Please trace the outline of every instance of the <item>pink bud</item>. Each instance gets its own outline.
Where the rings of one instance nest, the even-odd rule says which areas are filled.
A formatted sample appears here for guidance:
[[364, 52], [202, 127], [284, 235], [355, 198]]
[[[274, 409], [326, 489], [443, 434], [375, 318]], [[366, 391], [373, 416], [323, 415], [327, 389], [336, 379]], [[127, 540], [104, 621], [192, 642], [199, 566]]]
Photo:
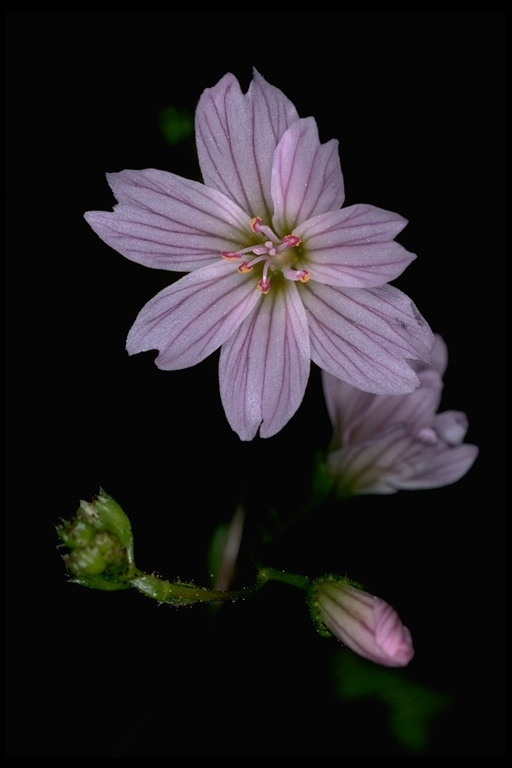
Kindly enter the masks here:
[[310, 608], [318, 630], [322, 634], [331, 634], [359, 655], [383, 666], [394, 667], [406, 666], [411, 660], [414, 654], [411, 635], [407, 627], [403, 625], [396, 611], [385, 601], [362, 590], [351, 583], [348, 579], [335, 576], [324, 576], [314, 581], [310, 596]]

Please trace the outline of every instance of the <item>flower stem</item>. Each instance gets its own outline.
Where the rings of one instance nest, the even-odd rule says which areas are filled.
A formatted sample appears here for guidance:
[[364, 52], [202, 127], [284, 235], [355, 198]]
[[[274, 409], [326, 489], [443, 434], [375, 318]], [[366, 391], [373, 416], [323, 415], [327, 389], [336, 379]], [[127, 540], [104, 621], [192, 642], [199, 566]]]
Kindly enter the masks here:
[[260, 567], [258, 574], [258, 582], [262, 586], [270, 580], [279, 581], [299, 588], [304, 590], [308, 590], [311, 581], [306, 577], [284, 571], [266, 567]]
[[160, 602], [178, 606], [189, 605], [197, 602], [210, 603], [231, 601], [232, 602], [249, 597], [255, 594], [270, 580], [279, 581], [306, 590], [310, 587], [310, 580], [306, 577], [267, 567], [259, 567], [256, 583], [251, 587], [238, 590], [221, 591], [208, 589], [191, 583], [177, 582], [170, 582], [152, 574], [147, 574], [139, 571], [130, 581], [131, 586], [135, 588], [144, 595]]
[[226, 591], [212, 590], [191, 583], [177, 582], [171, 582], [154, 575], [141, 572], [131, 580], [131, 585], [144, 595], [156, 600], [160, 603], [165, 603], [177, 606], [189, 605], [200, 602], [209, 603], [229, 601], [233, 602], [239, 599], [244, 599], [256, 593], [264, 584], [257, 584], [253, 587], [239, 590]]

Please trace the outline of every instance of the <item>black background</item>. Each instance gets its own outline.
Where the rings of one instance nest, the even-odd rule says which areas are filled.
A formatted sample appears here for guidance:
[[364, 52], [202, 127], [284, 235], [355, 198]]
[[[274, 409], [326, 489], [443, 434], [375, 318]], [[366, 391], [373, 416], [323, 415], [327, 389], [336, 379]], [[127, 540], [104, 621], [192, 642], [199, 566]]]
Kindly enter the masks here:
[[409, 294], [450, 349], [442, 406], [467, 412], [470, 424], [467, 440], [481, 447], [476, 464], [458, 484], [439, 490], [356, 499], [348, 506], [325, 510], [312, 525], [299, 526], [275, 552], [273, 566], [314, 576], [329, 571], [347, 573], [393, 604], [413, 633], [416, 655], [404, 674], [412, 681], [449, 695], [453, 705], [433, 723], [424, 756], [503, 756], [504, 602], [504, 12], [237, 13], [7, 12], [7, 21], [7, 455], [6, 552], [7, 570], [7, 755], [18, 757], [150, 756], [409, 756], [391, 735], [379, 703], [340, 701], [333, 692], [330, 667], [337, 644], [315, 635], [300, 592], [272, 583], [255, 599], [223, 607], [214, 620], [204, 605], [178, 610], [152, 603], [134, 591], [111, 594], [90, 591], [67, 582], [53, 526], [104, 487], [132, 517], [139, 568], [207, 585], [207, 544], [217, 524], [230, 518], [246, 480], [264, 497], [294, 500], [306, 481], [312, 454], [331, 434], [314, 365], [304, 403], [290, 423], [273, 439], [241, 443], [225, 420], [218, 395], [216, 354], [192, 370], [159, 372], [150, 353], [129, 358], [124, 349], [126, 335], [141, 306], [176, 276], [131, 263], [103, 244], [82, 219], [86, 210], [109, 210], [113, 203], [104, 172], [152, 166], [197, 178], [193, 146], [171, 147], [164, 139], [157, 116], [169, 105], [193, 112], [201, 92], [231, 70], [246, 91], [253, 67], [294, 102], [300, 115], [316, 117], [322, 140], [338, 138], [348, 205], [361, 201], [396, 211], [410, 220], [399, 240], [419, 257], [394, 284]]

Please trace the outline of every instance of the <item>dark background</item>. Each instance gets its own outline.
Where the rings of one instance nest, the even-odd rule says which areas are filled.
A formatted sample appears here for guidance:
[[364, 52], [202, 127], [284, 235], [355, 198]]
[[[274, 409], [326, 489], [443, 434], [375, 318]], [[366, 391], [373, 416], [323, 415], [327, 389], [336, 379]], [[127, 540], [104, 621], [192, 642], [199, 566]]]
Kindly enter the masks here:
[[308, 481], [311, 458], [331, 434], [314, 365], [304, 403], [290, 423], [274, 438], [242, 444], [225, 421], [217, 389], [217, 354], [190, 371], [159, 372], [150, 353], [128, 358], [124, 338], [142, 305], [176, 276], [131, 263], [103, 244], [83, 220], [85, 210], [109, 210], [113, 202], [104, 173], [152, 166], [193, 178], [199, 175], [192, 143], [173, 148], [164, 138], [158, 116], [169, 105], [193, 113], [201, 92], [231, 70], [247, 90], [253, 65], [294, 102], [300, 115], [316, 117], [322, 140], [338, 138], [348, 205], [362, 201], [398, 212], [411, 221], [399, 240], [419, 257], [394, 284], [409, 294], [450, 349], [442, 407], [466, 411], [470, 424], [467, 440], [480, 446], [478, 461], [462, 481], [445, 489], [357, 499], [346, 506], [325, 509], [274, 549], [269, 565], [313, 576], [330, 571], [349, 575], [392, 603], [413, 633], [416, 654], [404, 678], [450, 697], [450, 707], [432, 722], [423, 756], [504, 756], [504, 47], [504, 12], [235, 13], [7, 12], [7, 24], [7, 492], [6, 515], [7, 633], [7, 755], [16, 757], [153, 756], [410, 756], [388, 729], [385, 707], [375, 700], [342, 701], [333, 690], [332, 665], [338, 645], [315, 634], [300, 591], [272, 583], [256, 598], [222, 608], [215, 617], [203, 605], [181, 610], [155, 604], [134, 591], [102, 594], [68, 583], [53, 524], [74, 515], [80, 499], [92, 500], [100, 485], [121, 504], [133, 522], [137, 563], [142, 569], [207, 585], [207, 545], [217, 524], [229, 519], [246, 482], [263, 498], [287, 500], [291, 508]]

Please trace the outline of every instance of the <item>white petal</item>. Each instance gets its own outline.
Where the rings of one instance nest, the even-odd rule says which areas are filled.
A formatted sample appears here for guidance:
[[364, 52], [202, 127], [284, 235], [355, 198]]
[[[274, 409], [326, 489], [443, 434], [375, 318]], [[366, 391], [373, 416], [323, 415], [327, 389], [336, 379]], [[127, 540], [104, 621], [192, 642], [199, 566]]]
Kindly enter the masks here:
[[408, 478], [421, 469], [434, 450], [414, 438], [407, 429], [398, 424], [392, 426], [385, 432], [373, 439], [343, 447], [329, 454], [328, 463], [334, 475], [339, 478], [341, 485], [345, 485], [357, 494], [394, 494], [401, 488], [404, 478]]
[[220, 193], [201, 184], [164, 171], [147, 169], [139, 171], [129, 170], [106, 175], [118, 203], [112, 212], [92, 211], [85, 213], [85, 219], [101, 239], [128, 259], [152, 268], [186, 272], [216, 262], [219, 258], [221, 250], [238, 250], [251, 234], [247, 215], [230, 200]]
[[338, 152], [338, 142], [334, 139], [322, 145], [319, 139], [317, 126], [314, 118], [310, 117], [294, 122], [283, 136], [275, 152], [272, 175], [272, 196], [275, 208], [273, 222], [274, 228], [284, 234], [295, 232], [296, 225], [320, 214], [339, 209], [344, 202], [344, 187]]
[[296, 285], [289, 282], [282, 291], [266, 295], [253, 312], [222, 347], [219, 368], [221, 397], [229, 423], [242, 440], [252, 440], [260, 429], [260, 437], [269, 437], [280, 431], [294, 414], [302, 401], [310, 371], [310, 351], [306, 314], [298, 296]]
[[143, 307], [129, 333], [126, 344], [129, 355], [158, 348], [159, 354], [154, 361], [163, 370], [177, 370], [195, 365], [208, 356], [229, 338], [252, 310], [261, 297], [251, 276], [239, 274], [233, 264], [219, 261], [219, 263], [192, 272], [159, 293]]
[[352, 206], [318, 216], [299, 225], [294, 232], [303, 239], [303, 248], [308, 260], [303, 261], [313, 280], [340, 287], [377, 287], [397, 278], [416, 257], [393, 239], [407, 225], [407, 220], [395, 213], [369, 205]]
[[414, 390], [420, 383], [417, 376], [409, 364], [408, 359], [428, 360], [434, 339], [430, 328], [413, 303], [404, 293], [391, 286], [369, 289], [352, 289], [342, 290], [311, 281], [303, 286], [301, 296], [308, 312], [311, 343], [311, 357], [316, 364], [355, 387], [378, 394], [403, 394]]
[[215, 86], [204, 91], [198, 103], [195, 120], [198, 157], [205, 184], [222, 192], [246, 211], [250, 219], [258, 215], [269, 222], [274, 211], [270, 191], [273, 155], [280, 138], [292, 122], [298, 119], [298, 115], [291, 101], [277, 88], [267, 83], [256, 70], [247, 94], [243, 94], [236, 78], [229, 72]]
[[400, 488], [408, 490], [439, 488], [457, 482], [467, 473], [474, 463], [480, 450], [476, 445], [465, 443], [455, 447], [451, 446], [442, 446], [431, 456], [430, 461], [423, 466], [421, 470], [400, 481]]
[[340, 447], [350, 441], [354, 423], [361, 418], [364, 420], [366, 414], [377, 396], [372, 393], [365, 392], [348, 384], [344, 381], [323, 369], [321, 373], [323, 390], [326, 406], [333, 429], [333, 439], [332, 448]]
[[433, 423], [434, 428], [443, 441], [451, 445], [457, 445], [463, 441], [466, 435], [469, 425], [468, 417], [464, 412], [451, 410], [437, 414]]
[[420, 386], [412, 392], [402, 395], [377, 395], [362, 391], [335, 377], [323, 370], [322, 375], [323, 386], [326, 403], [336, 437], [340, 445], [363, 441], [376, 436], [392, 424], [422, 424], [431, 422], [439, 405], [443, 384], [441, 377], [432, 371], [428, 378], [423, 374]]

